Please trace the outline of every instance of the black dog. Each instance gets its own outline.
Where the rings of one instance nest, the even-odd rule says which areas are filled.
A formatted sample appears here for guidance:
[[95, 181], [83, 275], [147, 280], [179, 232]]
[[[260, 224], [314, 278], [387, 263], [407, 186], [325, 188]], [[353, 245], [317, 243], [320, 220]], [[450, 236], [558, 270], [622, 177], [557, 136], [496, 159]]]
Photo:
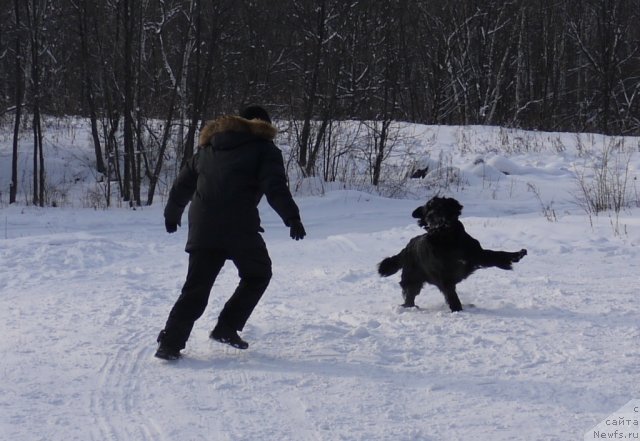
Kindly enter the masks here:
[[456, 199], [443, 197], [434, 197], [424, 205], [417, 208], [411, 215], [418, 220], [418, 224], [428, 232], [412, 239], [399, 254], [384, 259], [377, 265], [380, 276], [387, 277], [402, 269], [400, 285], [403, 293], [405, 307], [415, 307], [415, 298], [420, 292], [425, 282], [435, 285], [443, 294], [452, 312], [459, 311], [463, 308], [456, 292], [456, 284], [465, 279], [478, 268], [497, 267], [506, 270], [512, 270], [512, 263], [517, 262], [528, 253], [525, 248], [517, 252], [496, 251], [483, 249], [478, 241], [466, 232], [462, 223], [458, 220], [463, 207]]

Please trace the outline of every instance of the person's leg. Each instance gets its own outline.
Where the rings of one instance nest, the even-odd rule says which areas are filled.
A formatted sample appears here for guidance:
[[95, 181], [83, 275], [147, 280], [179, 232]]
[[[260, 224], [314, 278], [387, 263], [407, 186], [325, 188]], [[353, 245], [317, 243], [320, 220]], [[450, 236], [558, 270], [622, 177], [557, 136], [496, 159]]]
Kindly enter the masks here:
[[180, 295], [172, 309], [159, 339], [161, 344], [179, 350], [184, 348], [196, 320], [201, 317], [206, 307], [213, 284], [225, 261], [224, 254], [212, 251], [198, 251], [190, 253], [188, 273]]
[[225, 305], [219, 316], [218, 325], [235, 331], [242, 331], [246, 323], [266, 289], [272, 276], [271, 261], [264, 241], [260, 235], [256, 233], [250, 240], [245, 240], [231, 251], [230, 258], [237, 267], [240, 280], [238, 287]]

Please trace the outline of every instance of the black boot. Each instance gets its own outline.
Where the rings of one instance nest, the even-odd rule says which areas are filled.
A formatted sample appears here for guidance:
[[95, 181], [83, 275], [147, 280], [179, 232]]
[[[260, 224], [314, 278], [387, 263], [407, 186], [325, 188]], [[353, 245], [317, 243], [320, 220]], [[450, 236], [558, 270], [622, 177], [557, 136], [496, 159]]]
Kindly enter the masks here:
[[180, 350], [169, 345], [164, 342], [165, 332], [163, 329], [158, 336], [157, 341], [159, 344], [158, 348], [155, 354], [155, 357], [162, 359], [171, 361], [179, 359], [181, 357]]
[[247, 349], [249, 345], [246, 341], [242, 340], [238, 335], [236, 330], [226, 326], [218, 324], [211, 332], [209, 336], [212, 339], [221, 343], [227, 344], [235, 348], [240, 349]]

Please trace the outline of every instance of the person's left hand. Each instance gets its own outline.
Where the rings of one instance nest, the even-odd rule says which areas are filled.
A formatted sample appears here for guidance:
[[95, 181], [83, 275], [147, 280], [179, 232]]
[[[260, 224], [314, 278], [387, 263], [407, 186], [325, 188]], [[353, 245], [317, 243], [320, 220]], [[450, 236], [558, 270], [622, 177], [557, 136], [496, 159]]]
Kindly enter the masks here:
[[289, 219], [290, 231], [290, 237], [295, 240], [301, 240], [306, 236], [306, 232], [302, 223], [300, 219]]

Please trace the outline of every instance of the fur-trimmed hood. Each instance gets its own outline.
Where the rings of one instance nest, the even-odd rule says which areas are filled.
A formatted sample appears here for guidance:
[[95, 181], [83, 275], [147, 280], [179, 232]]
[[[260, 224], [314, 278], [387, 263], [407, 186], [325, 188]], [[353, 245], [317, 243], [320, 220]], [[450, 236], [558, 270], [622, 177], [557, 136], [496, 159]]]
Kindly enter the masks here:
[[201, 131], [199, 138], [199, 147], [202, 148], [209, 145], [213, 137], [221, 133], [228, 132], [236, 132], [254, 135], [265, 140], [272, 141], [275, 137], [277, 133], [277, 129], [271, 124], [265, 121], [258, 119], [248, 120], [242, 117], [230, 115], [231, 116], [224, 116], [214, 120], [208, 121]]

